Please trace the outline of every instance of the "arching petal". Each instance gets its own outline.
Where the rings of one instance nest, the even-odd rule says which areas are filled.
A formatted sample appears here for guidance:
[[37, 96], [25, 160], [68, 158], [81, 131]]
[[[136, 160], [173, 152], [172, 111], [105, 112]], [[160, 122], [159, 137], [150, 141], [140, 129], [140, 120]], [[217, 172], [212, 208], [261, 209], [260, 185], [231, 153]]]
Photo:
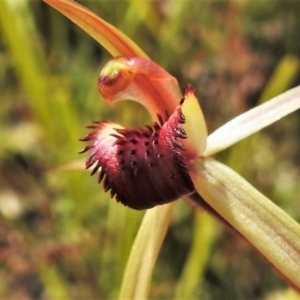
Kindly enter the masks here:
[[[152, 61], [144, 58], [135, 57], [129, 59], [125, 57], [117, 57], [110, 60], [104, 67], [101, 72], [98, 83], [99, 90], [103, 96], [109, 103], [127, 99], [134, 100], [145, 106], [150, 113], [153, 119], [157, 119], [157, 114], [164, 115], [171, 115], [182, 97], [176, 79], [161, 67]], [[184, 95], [185, 101], [182, 109], [187, 121], [184, 127], [187, 133], [188, 139], [183, 142], [187, 150], [187, 159], [193, 159], [201, 155], [204, 151], [206, 144], [207, 133], [205, 121], [197, 99], [191, 86], [187, 85], [184, 90]]]
[[153, 119], [157, 119], [157, 114], [163, 115], [167, 114], [171, 115], [177, 106], [182, 97], [176, 78], [175, 78], [157, 64], [148, 59], [139, 57], [127, 58], [123, 56], [116, 57], [108, 61], [101, 71], [98, 82], [98, 87], [100, 92], [106, 100], [110, 103], [122, 100], [133, 100], [138, 102], [147, 108]]
[[[70, 0], [43, 0], [47, 3], [55, 8], [79, 26], [95, 39], [114, 56], [122, 55], [123, 57], [114, 58], [106, 64], [100, 75], [98, 86], [105, 99], [110, 102], [127, 99], [136, 100], [146, 107], [155, 121], [157, 113], [164, 116], [166, 112], [171, 115], [182, 97], [177, 80], [161, 67], [150, 60], [145, 59], [146, 55], [132, 40], [116, 28], [103, 20], [82, 5]], [[189, 138], [187, 145], [188, 152], [193, 157], [199, 156], [203, 153], [206, 142], [206, 132], [204, 119], [196, 97], [189, 93], [188, 95], [191, 99], [185, 105], [185, 114], [188, 121], [185, 127]]]

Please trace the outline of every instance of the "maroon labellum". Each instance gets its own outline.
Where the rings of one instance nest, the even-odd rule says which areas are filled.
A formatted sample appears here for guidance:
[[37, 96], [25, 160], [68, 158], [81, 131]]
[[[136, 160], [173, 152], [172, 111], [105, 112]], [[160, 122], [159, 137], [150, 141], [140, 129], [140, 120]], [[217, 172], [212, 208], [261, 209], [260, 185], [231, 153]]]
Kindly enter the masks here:
[[184, 139], [187, 138], [185, 131], [181, 126], [186, 121], [181, 109], [182, 101], [171, 116], [164, 119], [161, 115], [158, 115], [159, 123], [154, 122], [152, 126], [146, 126], [145, 128], [131, 129], [122, 128], [114, 123], [106, 122], [94, 122], [94, 125], [87, 127], [95, 130], [82, 139], [82, 141], [94, 141], [79, 153], [92, 150], [86, 162], [86, 168], [94, 167], [91, 174], [94, 175], [99, 169], [99, 184], [102, 180], [105, 191], [110, 190], [112, 196], [125, 205], [138, 210], [151, 208], [157, 205], [163, 204], [174, 201], [181, 196], [189, 194], [194, 191], [194, 186], [187, 169], [182, 152], [186, 149], [176, 138]]

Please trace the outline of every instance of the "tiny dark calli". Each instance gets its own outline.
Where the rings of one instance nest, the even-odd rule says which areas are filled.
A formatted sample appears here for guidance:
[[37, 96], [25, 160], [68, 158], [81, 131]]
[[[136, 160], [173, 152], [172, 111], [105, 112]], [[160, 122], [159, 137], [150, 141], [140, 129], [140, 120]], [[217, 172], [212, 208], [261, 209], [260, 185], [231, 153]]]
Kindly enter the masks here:
[[93, 168], [91, 175], [95, 174], [99, 170], [98, 183], [103, 181], [104, 191], [110, 191], [111, 197], [115, 197], [118, 202], [137, 210], [148, 209], [155, 206], [171, 202], [182, 196], [194, 192], [194, 185], [189, 175], [184, 156], [182, 152], [186, 149], [177, 139], [186, 139], [187, 137], [185, 132], [181, 125], [185, 123], [185, 118], [180, 107], [184, 103], [184, 98], [175, 110], [172, 115], [164, 118], [158, 114], [159, 123], [155, 122], [151, 125], [144, 128], [132, 129], [123, 128], [119, 125], [109, 122], [94, 122], [93, 125], [86, 127], [94, 130], [80, 141], [93, 141], [80, 152], [81, 153], [91, 150], [90, 154], [86, 162], [86, 168]]

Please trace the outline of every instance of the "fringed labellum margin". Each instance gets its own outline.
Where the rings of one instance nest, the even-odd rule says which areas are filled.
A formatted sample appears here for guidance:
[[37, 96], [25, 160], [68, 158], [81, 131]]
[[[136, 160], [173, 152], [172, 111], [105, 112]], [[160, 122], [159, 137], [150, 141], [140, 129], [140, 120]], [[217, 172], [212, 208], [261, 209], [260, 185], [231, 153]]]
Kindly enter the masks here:
[[185, 100], [183, 99], [175, 110], [172, 115], [164, 118], [158, 114], [159, 123], [155, 121], [152, 126], [147, 126], [144, 128], [130, 129], [123, 128], [116, 124], [108, 122], [94, 122], [94, 125], [87, 127], [95, 130], [80, 140], [82, 141], [94, 141], [80, 152], [81, 153], [92, 150], [86, 162], [86, 168], [94, 167], [91, 174], [94, 175], [99, 169], [99, 184], [102, 180], [105, 191], [111, 190], [111, 197], [115, 197], [118, 202], [137, 210], [148, 209], [155, 206], [171, 202], [182, 196], [194, 192], [194, 186], [188, 172], [184, 157], [182, 153], [185, 149], [183, 145], [176, 138], [184, 139], [188, 137], [181, 125], [185, 123], [185, 118], [182, 112], [181, 106]]

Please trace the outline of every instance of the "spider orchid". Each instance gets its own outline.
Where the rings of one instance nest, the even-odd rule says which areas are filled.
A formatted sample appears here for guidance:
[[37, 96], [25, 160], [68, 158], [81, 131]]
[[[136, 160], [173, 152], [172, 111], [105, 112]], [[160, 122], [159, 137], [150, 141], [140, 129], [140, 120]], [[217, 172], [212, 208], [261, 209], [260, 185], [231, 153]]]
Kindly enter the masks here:
[[[94, 126], [87, 126], [95, 131], [80, 140], [85, 141], [94, 140], [91, 144], [84, 148], [82, 152], [92, 149], [86, 164], [87, 169], [94, 165], [93, 174], [101, 168], [98, 182], [104, 180], [104, 190], [111, 190], [111, 197], [116, 196], [117, 200], [134, 209], [145, 209], [173, 201], [182, 196], [190, 194], [195, 191], [194, 185], [189, 175], [188, 168], [201, 153], [202, 149], [197, 149], [197, 144], [181, 143], [178, 139], [182, 140], [187, 139], [187, 132], [182, 126], [186, 121], [183, 109], [186, 104], [198, 105], [192, 89], [188, 84], [184, 90], [184, 96], [174, 111], [168, 99], [162, 99], [154, 94], [149, 96], [156, 101], [150, 104], [155, 108], [149, 110], [153, 112], [158, 110], [157, 119], [152, 125], [137, 129], [124, 129], [120, 125], [109, 122], [94, 122]], [[153, 62], [144, 58], [132, 58], [118, 57], [109, 61], [101, 73], [99, 79], [99, 90], [106, 99], [111, 102], [124, 98], [131, 98], [138, 101], [140, 96], [134, 98], [135, 92], [134, 83], [140, 81], [148, 84], [166, 81], [176, 83], [175, 79], [160, 67]], [[200, 124], [196, 128], [203, 127], [203, 132], [198, 136], [206, 138], [206, 132], [201, 112], [198, 106], [198, 114], [194, 120]], [[146, 85], [145, 90], [150, 88]], [[187, 130], [192, 129], [187, 126]]]
[[[129, 129], [110, 122], [96, 122], [88, 128], [94, 130], [81, 140], [91, 142], [82, 152], [91, 151], [86, 163], [87, 168], [93, 167], [92, 175], [99, 170], [99, 181], [103, 181], [105, 191], [110, 190], [112, 196], [122, 203], [135, 209], [143, 209], [155, 207], [146, 213], [130, 255], [121, 290], [120, 298], [147, 298], [153, 266], [168, 225], [174, 202], [179, 197], [189, 198], [205, 208], [243, 236], [266, 258], [292, 287], [300, 291], [300, 227], [298, 223], [231, 169], [209, 157], [282, 118], [300, 107], [300, 87], [295, 88], [235, 118], [208, 136], [202, 111], [191, 86], [187, 85], [181, 95], [176, 79], [159, 66], [147, 58], [144, 52], [126, 36], [84, 7], [71, 0], [44, 0], [82, 28], [108, 50], [115, 57], [106, 64], [101, 72], [98, 83], [99, 90], [105, 99], [110, 103], [125, 99], [135, 100], [145, 106], [151, 115], [154, 123], [143, 128]], [[197, 200], [191, 195], [195, 190], [205, 201]]]

